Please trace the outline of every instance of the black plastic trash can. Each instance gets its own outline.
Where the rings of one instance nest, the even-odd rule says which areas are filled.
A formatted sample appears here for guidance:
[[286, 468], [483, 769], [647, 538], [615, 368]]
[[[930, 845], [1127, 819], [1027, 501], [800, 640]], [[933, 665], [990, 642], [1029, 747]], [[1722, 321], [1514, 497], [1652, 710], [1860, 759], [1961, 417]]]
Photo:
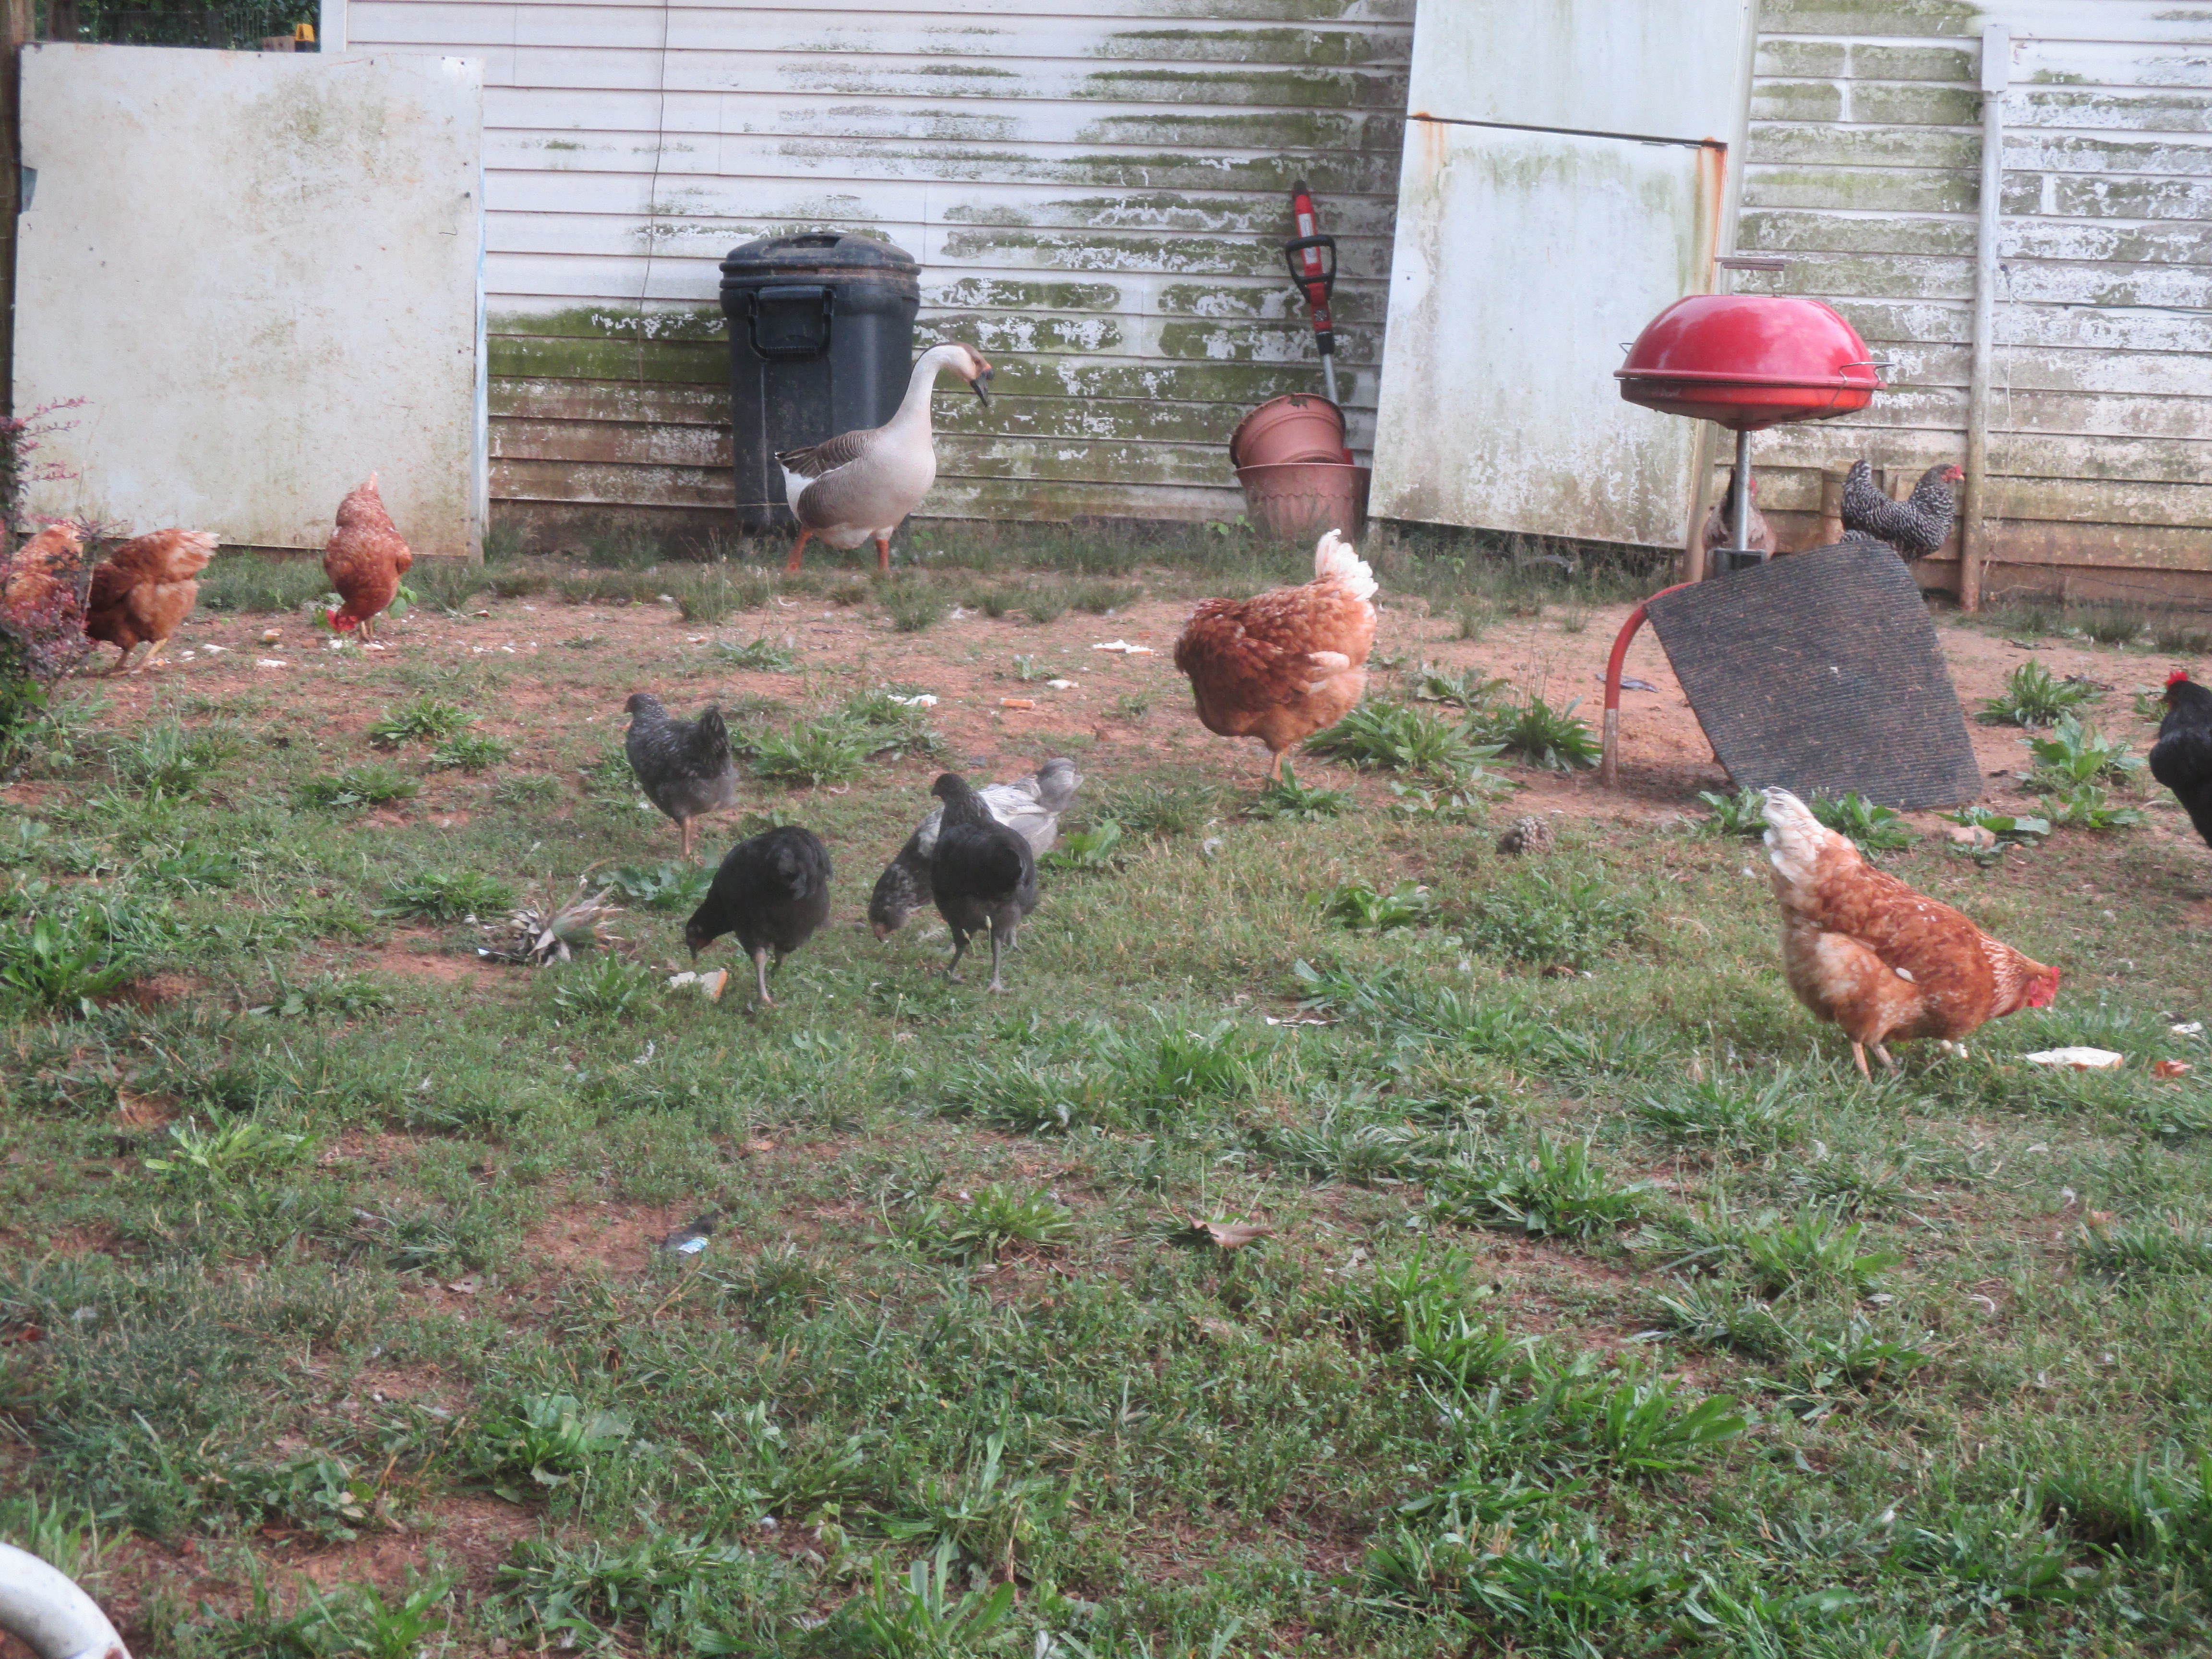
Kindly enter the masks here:
[[765, 239], [735, 248], [721, 263], [720, 301], [730, 337], [733, 451], [738, 518], [744, 532], [795, 527], [775, 453], [886, 422], [896, 413], [911, 372], [913, 326], [919, 306], [918, 267], [913, 257], [893, 245], [855, 235], [824, 231]]

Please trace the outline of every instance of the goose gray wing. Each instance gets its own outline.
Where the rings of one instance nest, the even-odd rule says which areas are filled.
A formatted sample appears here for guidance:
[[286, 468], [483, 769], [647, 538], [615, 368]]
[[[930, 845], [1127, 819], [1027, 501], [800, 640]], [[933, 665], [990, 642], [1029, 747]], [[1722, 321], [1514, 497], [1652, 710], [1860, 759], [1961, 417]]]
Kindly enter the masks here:
[[830, 473], [861, 458], [877, 436], [879, 428], [844, 433], [812, 445], [778, 453], [775, 459], [786, 471], [810, 480], [818, 480]]

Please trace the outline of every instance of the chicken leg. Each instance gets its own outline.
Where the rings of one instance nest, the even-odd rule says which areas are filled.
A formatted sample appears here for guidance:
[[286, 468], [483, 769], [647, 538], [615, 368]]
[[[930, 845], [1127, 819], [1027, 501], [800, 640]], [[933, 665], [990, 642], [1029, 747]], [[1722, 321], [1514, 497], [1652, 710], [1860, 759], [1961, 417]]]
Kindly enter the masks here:
[[118, 656], [107, 670], [103, 671], [103, 677], [112, 677], [124, 672], [125, 666], [136, 648], [136, 645], [121, 648]]
[[991, 933], [992, 950], [992, 976], [986, 988], [991, 994], [1005, 994], [1006, 990], [1000, 976], [1000, 967], [1002, 946], [1000, 933], [994, 927]]
[[769, 989], [767, 977], [769, 946], [763, 945], [756, 948], [752, 953], [757, 972], [757, 984], [758, 995], [757, 1006], [772, 1007], [777, 1006]]
[[887, 537], [879, 536], [875, 538], [879, 563], [879, 574], [886, 574], [890, 572], [889, 540]]
[[969, 935], [953, 929], [955, 950], [945, 969], [949, 981], [959, 982], [961, 977], [957, 971], [957, 965], [968, 946]]
[[696, 817], [686, 817], [678, 820], [681, 838], [681, 861], [688, 866], [693, 860], [696, 830]]
[[800, 569], [803, 550], [814, 532], [811, 529], [802, 528], [797, 543], [787, 562], [786, 574], [796, 573]]

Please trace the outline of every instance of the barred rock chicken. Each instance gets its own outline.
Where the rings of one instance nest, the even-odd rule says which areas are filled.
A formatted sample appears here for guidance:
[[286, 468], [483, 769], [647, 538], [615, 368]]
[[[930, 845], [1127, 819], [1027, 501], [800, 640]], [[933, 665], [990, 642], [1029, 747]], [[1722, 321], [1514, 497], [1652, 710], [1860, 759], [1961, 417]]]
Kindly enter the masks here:
[[[1710, 512], [1703, 531], [1703, 544], [1707, 553], [1734, 546], [1738, 481], [1736, 471], [1731, 468], [1727, 491]], [[1766, 558], [1771, 558], [1777, 550], [1776, 536], [1756, 505], [1757, 484], [1755, 478], [1748, 481], [1748, 488], [1753, 497], [1748, 530], [1748, 548]]]
[[1039, 898], [1035, 857], [1024, 836], [994, 817], [979, 794], [959, 776], [948, 773], [938, 777], [931, 793], [945, 804], [928, 873], [933, 897], [954, 938], [955, 948], [946, 969], [948, 979], [958, 980], [957, 965], [973, 933], [989, 929], [993, 970], [988, 991], [1002, 993], [1001, 957], [1021, 920], [1034, 909]]
[[1818, 1017], [1843, 1027], [1862, 1075], [1869, 1075], [1864, 1051], [1869, 1047], [1890, 1070], [1897, 1069], [1885, 1046], [1888, 1041], [1924, 1037], [1960, 1040], [1990, 1019], [2053, 1001], [2060, 974], [1980, 932], [1966, 916], [1865, 863], [1850, 839], [1823, 826], [1799, 799], [1784, 789], [1765, 790], [1771, 880], [1782, 912], [1784, 968], [1793, 994]]
[[625, 753], [638, 783], [655, 805], [678, 825], [682, 839], [681, 857], [688, 864], [692, 858], [697, 817], [704, 812], [730, 807], [736, 799], [736, 775], [728, 729], [718, 708], [710, 705], [694, 720], [671, 720], [657, 696], [642, 692], [631, 695], [624, 707], [631, 720], [625, 738]]
[[1273, 590], [1244, 601], [1215, 599], [1200, 601], [1174, 647], [1174, 665], [1191, 680], [1200, 720], [1210, 731], [1228, 737], [1259, 736], [1272, 753], [1271, 779], [1280, 780], [1283, 751], [1345, 716], [1364, 693], [1376, 622], [1371, 600], [1377, 586], [1370, 567], [1332, 530], [1322, 536], [1315, 552], [1315, 580], [1303, 586]]
[[1939, 464], [1926, 470], [1905, 502], [1893, 501], [1874, 485], [1869, 464], [1862, 459], [1850, 469], [1844, 488], [1839, 517], [1846, 533], [1881, 541], [1893, 547], [1907, 562], [1921, 559], [1940, 549], [1949, 534], [1954, 510], [1954, 485], [1964, 478], [1963, 471], [1954, 465]]
[[373, 471], [368, 481], [344, 497], [337, 513], [336, 528], [324, 554], [324, 568], [343, 603], [327, 613], [331, 628], [343, 633], [358, 629], [365, 639], [374, 635], [374, 619], [384, 612], [397, 597], [401, 577], [410, 568], [414, 556], [384, 506], [377, 487], [379, 475]]
[[775, 1006], [768, 987], [768, 966], [771, 953], [777, 963], [804, 944], [828, 917], [832, 866], [827, 849], [814, 834], [798, 826], [781, 826], [737, 844], [725, 858], [707, 895], [687, 923], [684, 939], [693, 957], [718, 937], [732, 932], [755, 965], [759, 1006]]
[[139, 672], [161, 657], [173, 635], [190, 614], [197, 601], [197, 575], [211, 559], [218, 539], [213, 533], [169, 528], [123, 542], [94, 570], [87, 604], [86, 632], [89, 638], [114, 644], [121, 653], [107, 673], [121, 672], [137, 644], [147, 642], [150, 647], [134, 672]]
[[[991, 784], [975, 792], [994, 818], [1011, 828], [1028, 843], [1034, 857], [1041, 857], [1056, 843], [1059, 818], [1067, 809], [1083, 780], [1068, 757], [1054, 757], [1032, 775], [1014, 782]], [[876, 936], [882, 939], [898, 929], [912, 914], [931, 900], [929, 870], [943, 811], [942, 805], [935, 805], [879, 877], [871, 897], [868, 916]]]
[[2149, 769], [2157, 781], [2172, 792], [2188, 812], [2192, 824], [2208, 844], [2212, 844], [2212, 691], [2193, 682], [2185, 671], [2176, 671], [2166, 679], [2164, 697], [2168, 707], [2148, 757]]

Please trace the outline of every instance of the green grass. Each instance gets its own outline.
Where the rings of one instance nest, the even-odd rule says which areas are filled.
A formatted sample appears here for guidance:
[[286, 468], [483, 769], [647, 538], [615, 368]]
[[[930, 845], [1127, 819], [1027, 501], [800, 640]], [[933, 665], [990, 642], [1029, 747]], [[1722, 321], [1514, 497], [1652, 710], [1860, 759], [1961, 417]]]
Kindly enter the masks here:
[[[1533, 777], [1460, 728], [1488, 693], [1384, 707], [1367, 775], [1256, 790], [1163, 691], [1137, 741], [1102, 741], [997, 997], [943, 981], [933, 915], [882, 942], [855, 925], [875, 875], [927, 809], [938, 736], [860, 663], [809, 660], [785, 710], [742, 719], [837, 755], [844, 781], [802, 795], [749, 779], [742, 799], [817, 830], [836, 860], [832, 921], [778, 970], [775, 1007], [751, 1012], [732, 942], [702, 954], [741, 981], [717, 1003], [668, 980], [714, 859], [760, 819], [710, 818], [696, 865], [607, 759], [627, 689], [730, 666], [666, 611], [599, 647], [458, 669], [441, 653], [331, 653], [330, 683], [214, 697], [149, 677], [127, 717], [64, 685], [65, 740], [33, 754], [0, 817], [0, 1525], [128, 1612], [134, 1650], [185, 1655], [587, 1652], [1012, 1656], [1972, 1656], [2193, 1653], [2212, 1614], [2212, 1486], [2205, 1477], [2212, 1103], [2199, 930], [2204, 855], [2192, 842], [2052, 821], [2032, 848], [1982, 864], [1926, 836], [1880, 852], [1883, 866], [2067, 973], [2057, 1004], [1985, 1027], [1964, 1060], [1902, 1044], [1902, 1073], [1868, 1085], [1783, 984], [1753, 805], [1720, 798], [1711, 836], [1664, 821], [1689, 799], [1565, 825], [1541, 862], [1494, 858], [1470, 776]], [[1262, 585], [1297, 566], [1230, 531], [1168, 559], [1133, 535], [1071, 527], [1025, 544], [986, 527], [941, 538], [981, 583]], [[1607, 570], [1453, 571], [1425, 542], [1379, 553], [1437, 616], [1601, 603]], [[574, 961], [538, 969], [477, 958], [464, 916], [578, 887], [621, 906]], [[2108, 744], [2039, 729], [2056, 787], [2137, 800]], [[969, 672], [1054, 662], [1011, 605]], [[483, 718], [372, 750], [363, 724], [435, 704]], [[2023, 1054], [2077, 1042], [2126, 1052], [2118, 1072], [2052, 1072]], [[641, 544], [605, 572], [674, 593], [686, 566]], [[486, 774], [441, 757], [493, 731], [516, 752]], [[711, 1213], [706, 1249], [677, 1256], [656, 1241]], [[993, 775], [1036, 763], [1006, 742]]]

